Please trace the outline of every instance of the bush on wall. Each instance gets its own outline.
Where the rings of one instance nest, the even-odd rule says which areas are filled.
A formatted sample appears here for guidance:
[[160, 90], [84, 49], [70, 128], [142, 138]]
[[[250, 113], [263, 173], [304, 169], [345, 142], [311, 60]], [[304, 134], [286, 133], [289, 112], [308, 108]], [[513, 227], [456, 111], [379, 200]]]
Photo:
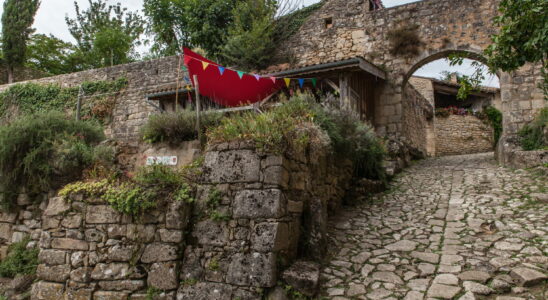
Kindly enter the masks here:
[[82, 170], [92, 162], [94, 154], [93, 147], [105, 138], [100, 126], [90, 122], [76, 121], [66, 118], [62, 112], [47, 112], [27, 115], [15, 120], [9, 125], [0, 127], [0, 178], [0, 190], [3, 194], [2, 201], [4, 206], [11, 206], [16, 200], [17, 195], [22, 187], [31, 196], [48, 191], [65, 181], [79, 176]]
[[524, 126], [519, 133], [521, 145], [524, 150], [528, 151], [544, 149], [548, 149], [548, 108], [543, 108], [533, 122]]
[[[184, 110], [177, 112], [160, 114], [151, 116], [148, 121], [141, 130], [141, 135], [143, 140], [149, 143], [157, 143], [166, 142], [172, 145], [177, 145], [185, 141], [196, 140], [198, 137], [196, 112], [189, 110]], [[221, 114], [212, 112], [202, 114], [200, 120], [200, 130], [204, 133], [210, 127], [218, 125], [222, 116]]]

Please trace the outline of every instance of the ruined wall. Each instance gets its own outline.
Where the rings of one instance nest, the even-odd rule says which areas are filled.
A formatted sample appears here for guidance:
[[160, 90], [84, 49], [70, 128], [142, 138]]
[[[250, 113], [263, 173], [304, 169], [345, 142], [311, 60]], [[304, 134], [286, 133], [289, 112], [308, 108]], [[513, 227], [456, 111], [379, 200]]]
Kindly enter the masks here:
[[280, 155], [265, 154], [247, 142], [213, 145], [205, 154], [203, 183], [199, 186], [195, 204], [172, 202], [137, 217], [120, 214], [100, 199], [77, 194], [66, 199], [52, 192], [33, 204], [23, 193], [19, 198], [17, 210], [0, 213], [0, 253], [5, 253], [8, 245], [29, 235], [32, 240], [31, 245], [40, 248], [36, 282], [32, 286], [31, 298], [38, 300], [79, 299], [146, 299], [148, 291], [158, 291], [160, 299], [191, 299], [195, 300], [258, 299], [281, 279], [281, 272], [299, 257], [318, 258], [324, 256], [328, 216], [335, 212], [341, 203], [352, 177], [351, 162], [338, 160], [330, 156], [328, 148], [312, 147], [306, 151]]
[[[280, 279], [279, 274], [291, 261], [308, 250], [307, 255], [320, 256], [324, 248], [327, 217], [340, 203], [351, 175], [350, 165], [340, 164], [336, 166], [325, 153], [319, 152], [291, 156], [265, 155], [246, 143], [235, 143], [214, 146], [205, 154], [205, 182], [200, 188], [194, 215], [195, 223], [191, 241], [185, 252], [181, 280], [192, 283], [184, 285], [179, 289], [178, 299], [214, 300], [235, 299], [261, 299], [260, 290], [275, 286]], [[220, 191], [222, 198], [218, 206], [211, 208], [210, 194]], [[214, 221], [209, 217], [212, 209], [230, 218]]]
[[476, 117], [472, 116], [467, 116], [451, 115], [446, 118], [440, 117], [436, 117], [435, 121], [436, 141], [436, 156], [467, 154], [489, 152], [493, 151], [494, 147], [494, 133], [493, 128]]
[[135, 218], [118, 213], [108, 205], [97, 199], [85, 198], [81, 195], [70, 199], [59, 197], [50, 198], [46, 209], [42, 214], [42, 230], [39, 243], [40, 251], [39, 257], [40, 263], [37, 269], [37, 281], [32, 288], [32, 299], [112, 299], [146, 299], [147, 289], [154, 288], [163, 291], [167, 299], [175, 297], [175, 291], [179, 285], [178, 271], [184, 246], [183, 239], [189, 213], [187, 204], [178, 202], [172, 203], [167, 206], [154, 210], [139, 218]]
[[[29, 81], [28, 82], [43, 84], [58, 84], [63, 87], [70, 87], [77, 86], [84, 81], [113, 80], [122, 77], [126, 77], [129, 83], [127, 88], [122, 91], [116, 98], [116, 103], [113, 115], [113, 120], [106, 130], [107, 136], [122, 140], [135, 140], [139, 135], [139, 129], [146, 121], [149, 115], [156, 111], [154, 107], [146, 103], [145, 96], [152, 91], [171, 86], [176, 83], [177, 74], [178, 58], [174, 56], [159, 59], [116, 66], [50, 77]], [[1, 85], [0, 90], [1, 91], [9, 87], [11, 85]]]
[[402, 121], [403, 125], [403, 129], [402, 133], [408, 144], [422, 152], [424, 156], [430, 156], [434, 155], [435, 151], [434, 126], [433, 121], [434, 110], [432, 105], [411, 85], [407, 85], [404, 93], [403, 110], [403, 117]]
[[435, 107], [435, 96], [433, 82], [431, 79], [413, 76], [409, 80], [409, 84], [412, 85], [415, 90], [420, 93], [429, 104], [433, 107]]
[[[496, 32], [491, 21], [497, 14], [498, 0], [427, 0], [376, 11], [367, 12], [365, 8], [367, 1], [359, 0], [329, 0], [324, 6], [313, 14], [301, 28], [299, 32], [279, 48], [293, 61], [295, 67], [323, 63], [356, 57], [362, 57], [370, 62], [387, 70], [388, 79], [386, 83], [377, 87], [383, 92], [376, 104], [377, 108], [375, 121], [378, 132], [383, 135], [399, 135], [403, 129], [403, 116], [398, 109], [404, 100], [404, 88], [407, 81], [416, 70], [425, 64], [456, 52], [464, 53], [480, 59], [482, 51], [491, 43], [490, 36]], [[542, 93], [535, 85], [540, 82], [539, 67], [527, 66], [517, 72], [509, 74], [501, 73], [502, 106], [504, 113], [504, 135], [515, 136], [521, 125], [531, 120], [536, 112], [548, 102], [542, 102]], [[419, 40], [416, 44], [418, 54], [408, 53], [398, 53], [390, 38], [390, 34], [400, 28], [412, 28], [416, 25]], [[331, 18], [333, 26], [325, 27], [325, 20]]]

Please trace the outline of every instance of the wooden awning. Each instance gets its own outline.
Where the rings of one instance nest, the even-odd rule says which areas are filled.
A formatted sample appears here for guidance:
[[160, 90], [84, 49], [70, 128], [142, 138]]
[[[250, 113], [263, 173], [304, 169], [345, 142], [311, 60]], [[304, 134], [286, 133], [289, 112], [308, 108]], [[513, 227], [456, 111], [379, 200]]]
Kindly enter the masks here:
[[270, 75], [277, 77], [301, 77], [321, 74], [335, 71], [352, 70], [359, 70], [370, 74], [381, 79], [386, 80], [386, 72], [383, 70], [360, 57], [332, 62], [302, 67], [278, 72]]

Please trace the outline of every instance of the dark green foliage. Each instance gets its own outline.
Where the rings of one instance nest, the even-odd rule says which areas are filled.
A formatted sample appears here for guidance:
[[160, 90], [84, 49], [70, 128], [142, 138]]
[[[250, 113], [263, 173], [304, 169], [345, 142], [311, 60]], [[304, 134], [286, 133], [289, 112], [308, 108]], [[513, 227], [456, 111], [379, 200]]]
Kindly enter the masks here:
[[[16, 108], [19, 113], [24, 114], [55, 110], [56, 111], [63, 111], [75, 109], [79, 91], [79, 87], [63, 88], [54, 84], [42, 85], [34, 83], [28, 83], [24, 84], [17, 84], [12, 86], [0, 93], [0, 118], [4, 117], [8, 109]], [[119, 91], [125, 87], [128, 82], [126, 78], [118, 78], [117, 80], [111, 81], [102, 81], [86, 82], [82, 83], [82, 88], [85, 96], [90, 96], [96, 94], [111, 93]], [[93, 108], [97, 101], [104, 98], [97, 98], [86, 102], [89, 105], [84, 105], [83, 109], [88, 111], [83, 114], [89, 114], [92, 118]]]
[[237, 66], [241, 69], [249, 71], [252, 70], [266, 68], [272, 60], [275, 48], [275, 43], [273, 36], [275, 28], [274, 23], [274, 19], [277, 9], [277, 5], [276, 1], [268, 0], [248, 0], [238, 4], [234, 10], [234, 22], [230, 29], [226, 44], [223, 48], [222, 54], [226, 63]]
[[26, 238], [21, 241], [10, 245], [8, 250], [8, 254], [6, 258], [0, 262], [0, 277], [6, 277], [13, 278], [19, 275], [26, 275], [35, 274], [38, 263], [39, 248], [33, 248], [27, 249], [27, 245], [30, 240], [29, 238]]
[[73, 19], [66, 17], [66, 22], [69, 28], [70, 33], [77, 40], [77, 51], [83, 61], [84, 68], [95, 68], [130, 62], [134, 60], [137, 56], [134, 48], [140, 44], [140, 38], [144, 31], [144, 21], [138, 13], [129, 12], [118, 3], [114, 5], [107, 5], [106, 0], [88, 0], [90, 6], [87, 10], [81, 11], [77, 2], [74, 2], [77, 17]]
[[323, 0], [317, 3], [303, 8], [279, 17], [275, 20], [274, 41], [283, 41], [295, 34], [301, 27], [304, 23], [310, 16], [324, 5], [326, 1]]
[[5, 0], [2, 18], [2, 46], [3, 58], [7, 65], [8, 71], [9, 83], [13, 82], [13, 71], [14, 67], [23, 65], [26, 57], [27, 43], [30, 35], [34, 30], [30, 28], [34, 22], [34, 18], [40, 4], [40, 0]]
[[524, 150], [528, 151], [544, 149], [548, 148], [548, 138], [547, 134], [548, 122], [548, 108], [543, 108], [533, 122], [524, 126], [520, 131], [519, 135], [521, 139], [521, 145]]
[[[198, 138], [197, 125], [197, 116], [195, 111], [187, 110], [183, 110], [179, 112], [154, 115], [150, 117], [146, 125], [142, 128], [141, 132], [143, 140], [152, 143], [166, 142], [173, 145], [181, 144], [181, 142], [195, 140]], [[210, 127], [218, 125], [222, 116], [221, 114], [212, 112], [208, 113], [202, 113], [200, 120], [201, 131], [204, 132]]]
[[495, 108], [496, 107], [488, 106], [484, 111], [484, 113], [489, 121], [490, 125], [493, 127], [494, 131], [494, 141], [495, 145], [497, 144], [499, 140], [502, 135], [503, 129], [503, 117], [502, 112]]
[[166, 56], [178, 54], [180, 45], [189, 45], [188, 34], [184, 34], [183, 31], [186, 26], [186, 20], [183, 16], [183, 1], [163, 0], [144, 0], [144, 13], [147, 18], [147, 33], [153, 36], [154, 42], [150, 51], [156, 56]]
[[51, 35], [35, 34], [31, 36], [28, 45], [26, 66], [33, 69], [42, 71], [51, 75], [57, 75], [75, 72], [83, 70], [80, 59], [76, 53], [76, 47], [70, 43], [66, 42]]
[[61, 112], [45, 112], [23, 116], [6, 126], [0, 126], [0, 173], [2, 180], [0, 187], [4, 194], [3, 201], [5, 206], [10, 206], [15, 200], [20, 188], [25, 187], [27, 193], [32, 196], [47, 191], [66, 180], [79, 176], [81, 171], [93, 161], [93, 146], [102, 140], [104, 136], [101, 128], [91, 123], [71, 120], [66, 118]]

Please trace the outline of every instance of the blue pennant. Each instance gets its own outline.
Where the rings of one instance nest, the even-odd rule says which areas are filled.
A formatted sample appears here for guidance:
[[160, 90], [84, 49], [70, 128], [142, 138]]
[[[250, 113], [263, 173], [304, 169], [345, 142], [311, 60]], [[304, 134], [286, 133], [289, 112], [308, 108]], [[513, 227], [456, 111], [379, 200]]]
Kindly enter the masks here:
[[301, 89], [302, 87], [303, 89], [303, 87], [305, 80], [306, 79], [298, 79], [298, 81]]
[[225, 67], [219, 66], [218, 67], [219, 71], [221, 75], [221, 77], [224, 73], [226, 69]]

